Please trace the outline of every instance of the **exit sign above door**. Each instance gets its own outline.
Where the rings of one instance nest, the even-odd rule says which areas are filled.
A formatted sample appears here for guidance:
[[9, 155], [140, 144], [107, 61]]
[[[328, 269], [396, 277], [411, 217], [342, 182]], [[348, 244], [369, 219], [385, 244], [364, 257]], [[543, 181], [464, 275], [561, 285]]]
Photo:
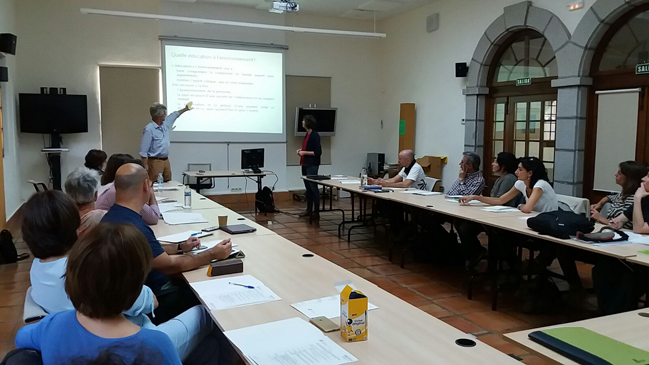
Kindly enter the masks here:
[[516, 86], [526, 86], [531, 85], [531, 78], [520, 78], [516, 80]]

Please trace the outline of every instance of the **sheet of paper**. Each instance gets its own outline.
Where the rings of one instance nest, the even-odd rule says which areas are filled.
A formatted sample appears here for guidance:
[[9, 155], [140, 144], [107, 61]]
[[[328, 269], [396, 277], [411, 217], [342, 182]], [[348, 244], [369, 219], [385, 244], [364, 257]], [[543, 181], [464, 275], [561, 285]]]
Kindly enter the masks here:
[[169, 212], [165, 212], [163, 216], [165, 223], [172, 225], [188, 224], [203, 223], [209, 222], [199, 213], [191, 213]]
[[[324, 316], [328, 318], [336, 318], [340, 316], [340, 295], [334, 295], [332, 296], [291, 304], [291, 306], [309, 318]], [[378, 309], [378, 307], [372, 303], [368, 303], [368, 310]]]
[[413, 193], [411, 194], [423, 196], [428, 196], [441, 195], [441, 193], [439, 192], [434, 192], [420, 191], [416, 191]]
[[519, 219], [524, 220], [528, 220], [528, 219], [533, 217], [530, 216], [526, 216], [522, 217], [519, 217]]
[[343, 184], [360, 184], [360, 180], [340, 180], [340, 183]]
[[[243, 276], [230, 277], [203, 281], [190, 284], [202, 299], [208, 306], [210, 310], [219, 310], [255, 304], [265, 303], [282, 299], [260, 281], [251, 275], [241, 275]], [[234, 284], [253, 286], [254, 289], [248, 288]]]
[[[190, 253], [193, 254], [198, 254], [212, 248], [216, 245], [222, 241], [220, 240], [212, 240], [214, 241], [201, 242], [201, 246], [199, 246], [203, 248], [198, 248], [191, 251]], [[240, 252], [238, 245], [233, 243], [232, 245], [232, 249], [231, 254]]]
[[211, 232], [192, 231], [187, 231], [171, 235], [160, 237], [158, 237], [159, 242], [160, 241], [172, 243], [178, 243], [186, 241], [193, 235], [191, 234], [196, 234], [194, 237], [201, 238], [213, 235], [213, 233]]
[[521, 212], [517, 209], [512, 207], [504, 206], [493, 206], [489, 207], [483, 208], [483, 210], [496, 213], [518, 212]]
[[159, 203], [164, 202], [170, 200], [171, 200], [171, 198], [163, 196], [156, 196], [156, 201]]
[[178, 191], [179, 189], [178, 187], [168, 186], [154, 186], [154, 189], [156, 189], [159, 191]]
[[631, 232], [625, 232], [629, 237], [628, 241], [634, 243], [646, 245], [649, 245], [649, 236], [647, 235], [642, 235]]
[[241, 350], [244, 355], [257, 365], [339, 365], [358, 361], [355, 357], [334, 342], [314, 326], [298, 317], [224, 332], [232, 343]]

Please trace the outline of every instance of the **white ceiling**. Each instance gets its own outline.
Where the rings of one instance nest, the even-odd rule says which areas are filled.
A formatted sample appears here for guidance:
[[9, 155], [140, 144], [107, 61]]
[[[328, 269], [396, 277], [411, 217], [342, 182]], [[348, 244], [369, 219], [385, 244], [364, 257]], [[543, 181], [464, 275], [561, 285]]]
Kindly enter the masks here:
[[[384, 19], [439, 0], [296, 0], [300, 6], [300, 13], [312, 14], [316, 15], [358, 19], [373, 19], [375, 15], [377, 20]], [[201, 2], [260, 9], [262, 11], [268, 11], [270, 0], [166, 0], [169, 1], [191, 3]]]

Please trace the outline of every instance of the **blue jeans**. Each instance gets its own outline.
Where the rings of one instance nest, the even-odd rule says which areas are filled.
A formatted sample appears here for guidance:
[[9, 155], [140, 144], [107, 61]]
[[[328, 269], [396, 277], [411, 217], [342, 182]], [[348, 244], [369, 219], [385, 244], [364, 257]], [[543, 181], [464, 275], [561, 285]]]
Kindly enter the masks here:
[[[161, 331], [167, 335], [175, 346], [182, 361], [186, 361], [192, 354], [193, 363], [210, 364], [218, 364], [218, 347], [210, 350], [217, 350], [217, 356], [212, 355], [210, 360], [197, 361], [194, 359], [203, 357], [200, 352], [209, 350], [198, 345], [202, 344], [211, 335], [218, 336], [215, 331], [220, 331], [213, 321], [206, 309], [200, 304], [189, 309], [177, 316], [167, 321], [156, 326], [152, 324], [150, 320], [144, 323], [142, 327]], [[191, 354], [196, 349], [197, 353]]]
[[[319, 212], [319, 203], [320, 197], [317, 183], [305, 181], [304, 182], [306, 190], [307, 208], [307, 213], [312, 213], [315, 208], [315, 212]], [[317, 175], [318, 173], [319, 166], [302, 166], [302, 176], [313, 175]]]

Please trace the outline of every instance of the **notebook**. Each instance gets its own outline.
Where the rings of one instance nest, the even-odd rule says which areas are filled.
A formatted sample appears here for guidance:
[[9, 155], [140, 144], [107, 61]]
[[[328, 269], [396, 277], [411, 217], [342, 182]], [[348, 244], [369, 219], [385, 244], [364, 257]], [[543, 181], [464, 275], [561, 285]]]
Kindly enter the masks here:
[[564, 327], [533, 332], [528, 335], [530, 339], [563, 355], [581, 364], [605, 365], [612, 364], [632, 364], [636, 365], [649, 364], [649, 352], [639, 349], [582, 327]]
[[238, 234], [248, 233], [255, 232], [256, 230], [257, 229], [244, 224], [239, 224], [241, 225], [233, 225], [221, 226], [220, 228], [221, 230], [233, 235]]

